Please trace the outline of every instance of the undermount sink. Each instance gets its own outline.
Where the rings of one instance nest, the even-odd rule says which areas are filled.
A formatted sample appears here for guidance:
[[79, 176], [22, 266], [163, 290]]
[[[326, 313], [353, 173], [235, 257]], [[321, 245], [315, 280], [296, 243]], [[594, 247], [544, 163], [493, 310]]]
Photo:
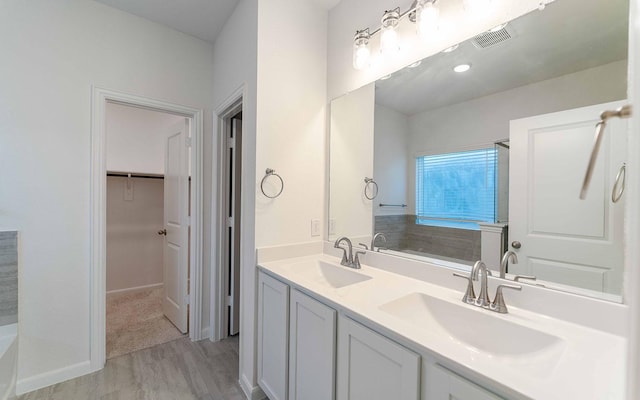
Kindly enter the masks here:
[[340, 288], [351, 285], [371, 279], [371, 277], [362, 273], [357, 272], [347, 267], [336, 265], [319, 260], [314, 260], [306, 262], [298, 263], [290, 265], [292, 272], [304, 279], [312, 281], [319, 284], [327, 285], [333, 288]]
[[417, 324], [432, 332], [444, 334], [452, 340], [460, 344], [488, 354], [492, 356], [513, 357], [545, 352], [552, 349], [561, 350], [564, 342], [559, 338], [550, 334], [497, 317], [489, 311], [480, 309], [463, 303], [456, 304], [421, 293], [412, 293], [382, 305], [380, 309], [385, 312], [413, 324]]

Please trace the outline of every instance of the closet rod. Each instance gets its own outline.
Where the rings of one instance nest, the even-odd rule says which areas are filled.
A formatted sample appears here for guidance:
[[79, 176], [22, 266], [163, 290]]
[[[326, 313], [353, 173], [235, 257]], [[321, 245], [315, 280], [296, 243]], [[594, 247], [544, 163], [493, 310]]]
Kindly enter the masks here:
[[136, 178], [160, 179], [164, 179], [164, 176], [160, 175], [153, 175], [137, 174], [117, 173], [112, 172], [108, 172], [106, 176], [121, 177], [127, 177]]

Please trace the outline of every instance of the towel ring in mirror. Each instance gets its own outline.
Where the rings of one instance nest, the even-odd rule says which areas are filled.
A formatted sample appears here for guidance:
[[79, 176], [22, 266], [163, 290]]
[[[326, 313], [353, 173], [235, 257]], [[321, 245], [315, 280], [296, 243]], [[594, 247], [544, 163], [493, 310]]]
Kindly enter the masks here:
[[623, 163], [618, 172], [616, 176], [611, 198], [613, 203], [617, 203], [623, 195], [625, 189], [626, 177], [626, 165], [627, 164]]
[[[284, 188], [284, 182], [282, 178], [279, 174], [275, 173], [275, 169], [267, 168], [265, 172], [266, 173], [261, 182], [260, 187], [263, 194], [265, 196], [272, 199], [279, 197], [282, 192]], [[268, 177], [271, 177], [269, 176], [274, 176], [278, 178], [280, 181], [280, 189], [276, 194], [272, 196], [267, 194], [264, 189], [264, 185]]]
[[[376, 198], [378, 194], [378, 186], [374, 179], [366, 177], [364, 178], [365, 186], [364, 191], [364, 195], [368, 200], [372, 200]], [[375, 189], [374, 194], [370, 195], [369, 196], [368, 189], [376, 188]]]

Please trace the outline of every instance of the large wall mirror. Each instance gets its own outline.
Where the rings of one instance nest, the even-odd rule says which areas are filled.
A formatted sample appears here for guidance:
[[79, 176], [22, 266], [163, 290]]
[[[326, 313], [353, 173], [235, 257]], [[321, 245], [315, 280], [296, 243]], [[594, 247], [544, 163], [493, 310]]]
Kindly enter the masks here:
[[627, 97], [627, 72], [629, 0], [555, 0], [543, 10], [530, 13], [331, 101], [329, 241], [345, 235], [370, 248], [373, 235], [378, 233], [374, 249], [449, 267], [466, 268], [480, 258], [497, 271], [504, 253], [511, 250], [518, 258], [508, 264], [508, 278], [517, 275], [536, 276], [532, 284], [620, 301], [623, 284], [623, 241], [625, 196], [611, 198], [623, 188], [628, 120], [609, 121], [586, 199], [578, 198], [593, 143], [595, 128], [602, 111], [623, 106]]

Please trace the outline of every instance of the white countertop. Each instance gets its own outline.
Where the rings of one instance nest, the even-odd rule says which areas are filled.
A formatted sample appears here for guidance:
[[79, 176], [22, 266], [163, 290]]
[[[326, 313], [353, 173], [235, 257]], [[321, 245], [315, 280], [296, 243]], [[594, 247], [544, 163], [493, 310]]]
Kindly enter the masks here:
[[[372, 279], [336, 289], [304, 273], [304, 269], [319, 260], [336, 265], [341, 268], [338, 258], [322, 254], [315, 255], [261, 263], [260, 267], [267, 272], [306, 292], [351, 317], [419, 352], [430, 355], [442, 362], [462, 370], [472, 379], [496, 387], [508, 396], [517, 398], [550, 399], [624, 399], [625, 379], [626, 339], [616, 335], [535, 313], [509, 305], [509, 297], [519, 295], [505, 291], [505, 297], [509, 310], [509, 314], [500, 314], [461, 303], [462, 292], [365, 265], [358, 272]], [[550, 349], [524, 355], [494, 354], [469, 345], [427, 324], [409, 322], [379, 308], [383, 305], [413, 293], [422, 293], [482, 314], [478, 316], [482, 321], [485, 316], [516, 324], [560, 338]], [[461, 288], [466, 287], [461, 279]]]

